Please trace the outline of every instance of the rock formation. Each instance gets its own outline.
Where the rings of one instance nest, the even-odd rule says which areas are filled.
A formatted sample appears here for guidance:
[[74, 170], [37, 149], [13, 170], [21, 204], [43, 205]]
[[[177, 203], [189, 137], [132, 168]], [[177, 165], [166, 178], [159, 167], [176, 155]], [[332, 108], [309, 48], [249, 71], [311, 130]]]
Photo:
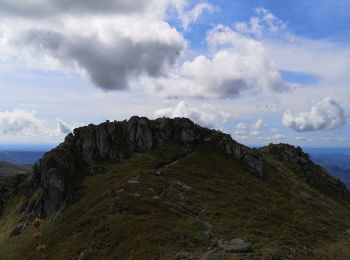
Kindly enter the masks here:
[[35, 192], [39, 194], [38, 198], [27, 205], [26, 211], [29, 219], [39, 215], [49, 219], [55, 216], [70, 195], [70, 187], [75, 178], [81, 171], [93, 173], [96, 163], [103, 161], [111, 163], [119, 163], [127, 159], [134, 153], [140, 153], [147, 152], [168, 142], [172, 142], [192, 147], [198, 144], [205, 143], [211, 145], [220, 151], [225, 153], [234, 160], [241, 160], [253, 174], [260, 178], [263, 176], [263, 159], [258, 150], [249, 148], [236, 142], [227, 134], [198, 126], [188, 119], [184, 118], [161, 118], [154, 120], [135, 116], [126, 121], [105, 122], [99, 125], [91, 125], [75, 129], [73, 133], [68, 135], [58, 147], [45, 154], [43, 158], [34, 166], [32, 175], [27, 181], [25, 188], [25, 195], [30, 198]]

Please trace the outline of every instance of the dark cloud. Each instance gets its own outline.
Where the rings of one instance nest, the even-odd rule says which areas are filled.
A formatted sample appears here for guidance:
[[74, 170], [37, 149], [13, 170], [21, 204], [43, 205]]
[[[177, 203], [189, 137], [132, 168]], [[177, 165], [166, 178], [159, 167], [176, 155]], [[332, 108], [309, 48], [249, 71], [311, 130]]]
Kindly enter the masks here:
[[130, 80], [143, 75], [147, 75], [155, 77], [161, 75], [165, 68], [175, 63], [178, 53], [183, 47], [182, 42], [164, 42], [150, 39], [139, 42], [135, 42], [128, 38], [117, 35], [113, 38], [113, 44], [107, 44], [99, 40], [97, 36], [93, 36], [87, 37], [75, 35], [74, 37], [59, 33], [46, 30], [31, 30], [17, 40], [17, 44], [26, 46], [30, 45], [45, 52], [63, 64], [70, 66], [75, 66], [87, 73], [93, 83], [102, 89], [109, 90], [124, 89], [128, 87]]
[[9, 0], [0, 1], [0, 14], [24, 16], [39, 18], [44, 17], [65, 13], [91, 14], [92, 13], [96, 14], [101, 13], [105, 14], [120, 13], [128, 13], [139, 12], [147, 8], [153, 1], [135, 0], [95, 0], [36, 0], [38, 1], [28, 0], [17, 1]]

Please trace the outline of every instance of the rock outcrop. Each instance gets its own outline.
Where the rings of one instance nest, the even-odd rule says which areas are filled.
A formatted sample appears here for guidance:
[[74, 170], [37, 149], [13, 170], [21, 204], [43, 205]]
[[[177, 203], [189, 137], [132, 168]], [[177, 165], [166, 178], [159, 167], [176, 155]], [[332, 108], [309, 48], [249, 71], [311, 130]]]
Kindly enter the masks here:
[[263, 150], [267, 150], [269, 154], [273, 155], [280, 161], [284, 162], [285, 164], [289, 164], [289, 168], [293, 169], [300, 173], [300, 176], [309, 184], [317, 188], [330, 195], [339, 194], [344, 194], [348, 192], [348, 190], [345, 184], [336, 178], [330, 175], [320, 166], [312, 161], [307, 153], [304, 153], [301, 147], [295, 147], [291, 145], [287, 144], [271, 144], [267, 146], [260, 149]]
[[187, 118], [177, 118], [173, 119], [163, 118], [152, 120], [142, 117], [135, 116], [126, 121], [105, 122], [99, 125], [90, 125], [75, 129], [73, 133], [68, 135], [58, 147], [45, 154], [43, 158], [34, 166], [33, 173], [27, 182], [25, 190], [26, 197], [30, 197], [37, 189], [40, 195], [38, 199], [31, 202], [27, 209], [28, 218], [32, 218], [37, 215], [51, 219], [64, 204], [70, 194], [70, 187], [75, 178], [82, 170], [93, 173], [96, 163], [103, 161], [118, 163], [129, 158], [135, 152], [147, 152], [168, 142], [173, 142], [189, 146], [194, 146], [201, 143], [206, 143], [214, 146], [220, 151], [224, 152], [234, 160], [240, 160], [246, 164], [248, 169], [258, 177], [263, 177], [263, 160], [257, 149], [251, 149], [234, 141], [229, 135], [221, 132], [200, 127]]

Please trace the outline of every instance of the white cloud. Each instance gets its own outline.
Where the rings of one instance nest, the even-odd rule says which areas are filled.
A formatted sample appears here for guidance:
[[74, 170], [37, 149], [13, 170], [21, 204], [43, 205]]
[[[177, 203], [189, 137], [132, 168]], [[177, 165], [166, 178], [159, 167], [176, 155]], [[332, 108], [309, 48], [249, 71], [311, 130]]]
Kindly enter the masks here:
[[188, 105], [183, 101], [181, 101], [173, 107], [162, 108], [155, 111], [154, 114], [155, 118], [162, 117], [168, 117], [172, 118], [179, 117], [185, 117], [189, 118], [198, 124], [206, 127], [211, 128], [221, 129], [226, 121], [229, 117], [229, 114], [223, 111], [219, 110], [212, 105], [208, 104], [204, 104], [200, 107], [196, 107]]
[[41, 120], [36, 117], [36, 112], [28, 110], [15, 109], [11, 111], [0, 112], [0, 132], [4, 135], [10, 135], [12, 134], [17, 135], [21, 134], [30, 136], [42, 132], [45, 127], [45, 121]]
[[243, 140], [248, 139], [248, 137], [249, 133], [248, 135], [247, 125], [245, 123], [241, 122], [236, 125], [236, 130], [235, 128], [234, 134], [237, 139], [239, 139]]
[[239, 139], [247, 139], [250, 137], [261, 139], [263, 138], [262, 135], [261, 131], [266, 125], [262, 119], [258, 119], [254, 124], [252, 124], [248, 127], [249, 126], [245, 123], [241, 122], [236, 125], [236, 130], [235, 128], [234, 135]]
[[345, 110], [335, 101], [328, 97], [318, 102], [313, 106], [311, 107], [310, 111], [304, 112], [300, 112], [295, 114], [288, 110], [283, 114], [282, 123], [287, 126], [297, 131], [302, 132], [306, 131], [329, 130], [334, 130], [338, 129], [342, 127], [346, 124], [348, 119], [346, 115]]
[[205, 12], [210, 12], [214, 11], [214, 6], [206, 2], [202, 2], [194, 6], [191, 10], [187, 11], [182, 11], [182, 15], [181, 13], [180, 16], [182, 21], [182, 25], [185, 30], [187, 30], [190, 24], [196, 22], [201, 15]]
[[41, 119], [37, 116], [36, 111], [23, 109], [15, 109], [8, 111], [0, 112], [0, 132], [3, 137], [14, 138], [24, 140], [30, 138], [41, 137], [43, 140], [48, 139], [53, 139], [62, 137], [72, 131], [72, 127], [59, 118], [56, 119], [56, 128], [51, 126], [46, 120]]
[[286, 29], [286, 24], [268, 10], [260, 7], [255, 10], [257, 16], [253, 17], [250, 18], [248, 22], [240, 22], [235, 24], [235, 29], [240, 32], [242, 33], [249, 34], [260, 37], [265, 33], [275, 33], [283, 30]]
[[213, 55], [199, 55], [190, 61], [186, 61], [177, 68], [170, 70], [169, 73], [157, 78], [147, 78], [145, 84], [155, 92], [167, 97], [179, 97], [183, 96], [194, 97], [208, 97], [221, 98], [234, 97], [247, 93], [255, 94], [263, 92], [269, 93], [275, 91], [282, 91], [289, 90], [292, 85], [282, 80], [280, 73], [274, 66], [272, 61], [267, 56], [264, 47], [260, 42], [248, 36], [246, 36], [226, 26], [220, 25], [208, 32], [207, 39], [208, 44], [213, 51]]
[[262, 129], [265, 125], [265, 124], [262, 119], [258, 119], [252, 126], [253, 129], [257, 131]]
[[0, 46], [5, 48], [0, 50], [1, 57], [9, 56], [16, 60], [24, 60], [28, 66], [46, 70], [50, 69], [77, 72], [99, 87], [106, 90], [125, 89], [129, 87], [132, 82], [136, 81], [142, 76], [157, 77], [161, 75], [174, 65], [177, 58], [182, 51], [186, 49], [186, 41], [181, 34], [165, 20], [166, 9], [173, 4], [174, 0], [150, 1], [143, 1], [105, 0], [103, 4], [92, 1], [39, 1], [35, 3], [28, 0], [20, 4], [12, 1], [1, 1], [0, 6], [3, 14], [0, 20]]

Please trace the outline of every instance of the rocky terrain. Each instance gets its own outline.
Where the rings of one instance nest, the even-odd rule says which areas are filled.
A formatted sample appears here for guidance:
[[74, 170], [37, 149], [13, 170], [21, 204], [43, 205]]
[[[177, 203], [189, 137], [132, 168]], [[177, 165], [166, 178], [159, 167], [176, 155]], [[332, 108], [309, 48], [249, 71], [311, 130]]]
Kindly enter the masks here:
[[47, 248], [46, 254], [49, 259], [229, 259], [297, 259], [329, 259], [346, 259], [350, 255], [347, 231], [350, 227], [350, 193], [342, 182], [332, 177], [321, 167], [313, 163], [301, 149], [286, 144], [272, 145], [258, 149], [251, 149], [234, 141], [230, 136], [219, 131], [203, 128], [184, 118], [151, 120], [140, 117], [133, 117], [126, 121], [117, 121], [77, 128], [56, 148], [47, 153], [34, 166], [31, 174], [1, 179], [0, 186], [1, 203], [0, 228], [0, 254], [8, 259], [33, 259], [37, 256], [30, 224], [35, 217], [44, 218], [43, 239]]

